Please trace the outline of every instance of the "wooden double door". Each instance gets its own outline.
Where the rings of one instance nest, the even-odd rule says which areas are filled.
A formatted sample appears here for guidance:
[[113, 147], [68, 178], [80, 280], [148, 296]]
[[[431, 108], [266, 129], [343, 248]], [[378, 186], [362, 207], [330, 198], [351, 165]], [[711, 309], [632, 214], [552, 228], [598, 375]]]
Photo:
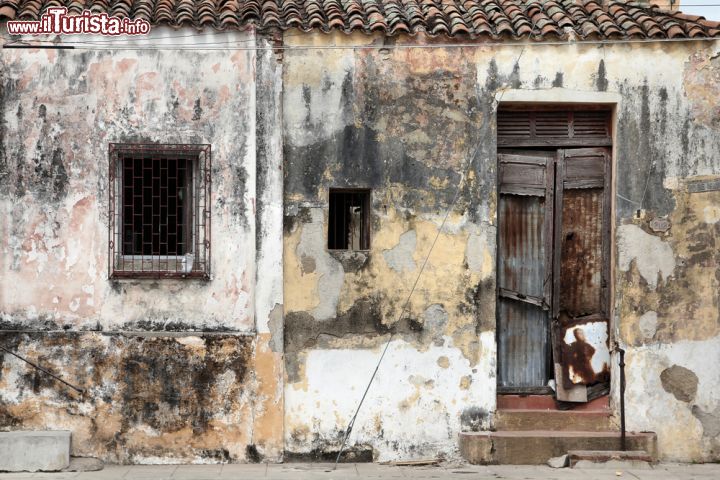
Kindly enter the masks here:
[[607, 384], [609, 380], [609, 327], [610, 185], [611, 170], [610, 151], [608, 146], [550, 148], [543, 146], [530, 148], [506, 148], [498, 150], [498, 280], [497, 303], [498, 393], [556, 393], [558, 399], [568, 401], [588, 401], [588, 387]]

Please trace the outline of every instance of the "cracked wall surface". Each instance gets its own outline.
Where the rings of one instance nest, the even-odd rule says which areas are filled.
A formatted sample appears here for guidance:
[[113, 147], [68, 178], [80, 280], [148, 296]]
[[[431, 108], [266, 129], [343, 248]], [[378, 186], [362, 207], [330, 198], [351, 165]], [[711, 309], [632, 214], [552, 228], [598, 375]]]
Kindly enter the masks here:
[[[240, 248], [254, 237], [253, 213], [255, 149], [254, 135], [234, 135], [255, 129], [253, 82], [235, 82], [231, 79], [252, 79], [253, 54], [241, 52], [228, 59], [189, 53], [185, 61], [176, 62], [173, 54], [165, 53], [49, 50], [12, 53], [3, 52], [3, 121], [4, 125], [3, 220], [8, 239], [3, 252], [3, 300], [2, 323], [5, 328], [29, 326], [46, 329], [232, 330], [249, 331], [253, 329], [251, 285], [253, 281], [254, 249]], [[211, 143], [213, 160], [213, 242], [224, 246], [215, 252], [212, 282], [160, 281], [127, 282], [107, 281], [108, 143]], [[14, 208], [20, 202], [25, 208]]]
[[[659, 450], [666, 458], [688, 461], [718, 460], [720, 453], [720, 438], [715, 427], [720, 396], [720, 309], [718, 296], [720, 289], [720, 225], [713, 217], [707, 218], [706, 211], [720, 204], [720, 192], [688, 193], [686, 184], [698, 181], [697, 176], [679, 180], [671, 179], [671, 190], [676, 207], [668, 216], [671, 227], [665, 232], [653, 232], [648, 217], [636, 218], [626, 225], [647, 239], [639, 244], [649, 248], [626, 266], [620, 264], [618, 285], [622, 293], [617, 299], [621, 338], [628, 343], [631, 354], [628, 361], [628, 395], [633, 401], [629, 414], [633, 428], [657, 430]], [[640, 268], [649, 258], [654, 261], [654, 270]], [[659, 255], [655, 247], [660, 241], [664, 254]], [[673, 269], [663, 272], [661, 264]], [[700, 178], [718, 178], [713, 175]]]
[[[473, 58], [450, 57], [450, 52], [396, 51], [387, 56], [376, 51], [285, 52], [284, 63], [285, 172], [285, 256], [286, 450], [295, 456], [318, 459], [338, 449], [343, 433], [388, 338], [393, 335], [388, 351], [350, 440], [350, 452], [359, 456], [370, 450], [372, 457], [383, 460], [451, 452], [460, 428], [489, 428], [495, 393], [486, 386], [494, 380], [495, 345], [494, 338], [494, 164], [478, 161], [469, 168], [465, 185], [442, 231], [438, 231], [478, 139], [492, 138], [491, 101], [477, 85]], [[370, 249], [362, 253], [327, 251], [328, 196], [331, 187], [371, 188]], [[405, 312], [403, 304], [435, 238], [439, 238]], [[333, 36], [332, 41], [374, 41], [366, 37]], [[487, 155], [493, 144], [489, 142], [479, 148]]]
[[[0, 429], [67, 429], [73, 432], [72, 453], [125, 463], [192, 463], [276, 460], [282, 456], [282, 325], [277, 312], [283, 308], [279, 279], [257, 279], [257, 268], [277, 268], [281, 263], [282, 209], [277, 207], [281, 188], [281, 131], [273, 98], [279, 98], [279, 79], [274, 55], [249, 51], [203, 52], [162, 50], [46, 50], [3, 50], [0, 87], [2, 139], [0, 154], [2, 225], [0, 335], [2, 344], [88, 390], [82, 398], [70, 398], [68, 390], [14, 357], [5, 354], [0, 369]], [[108, 280], [108, 143], [210, 144], [212, 149], [212, 280]], [[251, 33], [217, 35], [216, 40], [256, 42]], [[258, 94], [263, 98], [262, 108], [256, 108]], [[262, 182], [263, 194], [257, 195], [257, 183]]]
[[[458, 431], [491, 429], [495, 407], [495, 302], [496, 220], [494, 104], [507, 90], [527, 92], [530, 101], [543, 102], [548, 97], [592, 103], [595, 92], [619, 99], [614, 117], [614, 315], [610, 337], [628, 348], [628, 428], [658, 431], [661, 458], [698, 461], [718, 458], [714, 414], [720, 403], [717, 361], [698, 372], [702, 358], [718, 358], [719, 313], [718, 192], [688, 193], [686, 183], [720, 178], [720, 145], [714, 97], [717, 42], [680, 45], [533, 46], [521, 55], [521, 48], [382, 48], [382, 37], [313, 36], [313, 43], [376, 47], [286, 52], [284, 59], [285, 197], [286, 451], [314, 459], [337, 450], [345, 428], [390, 335], [390, 348], [355, 426], [349, 445], [355, 454], [383, 460], [455, 454]], [[333, 187], [372, 188], [371, 250], [354, 254], [355, 262], [326, 248], [328, 192]], [[460, 172], [477, 144], [477, 155], [404, 316], [399, 313], [461, 180]], [[676, 364], [699, 377], [693, 401], [680, 401], [662, 387], [661, 373]], [[307, 44], [307, 39], [285, 39], [289, 43]]]
[[[395, 48], [380, 36], [306, 34], [285, 36], [286, 44], [334, 48], [272, 51], [273, 41], [239, 33], [220, 38], [264, 46], [260, 51], [2, 50], [0, 77], [0, 210], [4, 242], [0, 254], [0, 340], [89, 390], [82, 399], [6, 355], [0, 357], [0, 425], [1, 429], [64, 428], [74, 431], [73, 454], [98, 456], [109, 461], [145, 463], [331, 459], [389, 337], [393, 337], [349, 442], [351, 458], [383, 460], [457, 455], [457, 432], [492, 429], [495, 409], [496, 193], [495, 105], [508, 91], [521, 91], [538, 103], [550, 97], [589, 101], [598, 93], [615, 95], [613, 276], [614, 310], [610, 335], [627, 349], [627, 417], [630, 430], [656, 430], [662, 459], [707, 461], [719, 458], [720, 362], [709, 362], [720, 355], [720, 191], [701, 187], [720, 180], [720, 142], [717, 99], [718, 42], [671, 44], [562, 45]], [[108, 142], [211, 143], [213, 156], [212, 281], [111, 281], [107, 280]], [[327, 251], [328, 195], [332, 187], [372, 188], [369, 251]], [[405, 312], [403, 304], [423, 264], [425, 269]], [[400, 43], [433, 43], [418, 37]]]

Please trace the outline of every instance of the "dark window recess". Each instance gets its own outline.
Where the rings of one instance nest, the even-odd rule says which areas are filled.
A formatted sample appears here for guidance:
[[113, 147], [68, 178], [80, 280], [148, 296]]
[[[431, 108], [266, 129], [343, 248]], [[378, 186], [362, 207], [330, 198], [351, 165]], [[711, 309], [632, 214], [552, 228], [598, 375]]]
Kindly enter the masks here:
[[351, 190], [331, 189], [329, 199], [328, 249], [341, 250], [369, 250], [369, 224], [370, 190]]
[[122, 255], [184, 255], [192, 250], [190, 246], [193, 240], [192, 221], [193, 160], [186, 158], [154, 158], [123, 157], [122, 162]]
[[206, 145], [128, 145], [110, 144], [110, 247], [109, 266], [112, 277], [209, 277], [210, 253], [210, 147]]

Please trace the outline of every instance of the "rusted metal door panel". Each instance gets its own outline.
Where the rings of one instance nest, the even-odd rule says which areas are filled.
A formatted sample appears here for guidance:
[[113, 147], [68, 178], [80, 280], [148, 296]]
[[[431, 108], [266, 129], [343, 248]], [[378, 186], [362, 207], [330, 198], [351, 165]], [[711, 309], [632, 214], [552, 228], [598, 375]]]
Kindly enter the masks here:
[[562, 205], [561, 220], [561, 231], [560, 270], [559, 281], [560, 285], [559, 310], [574, 318], [602, 311], [602, 245], [603, 189], [576, 189], [565, 190]]
[[550, 374], [548, 358], [549, 348], [549, 316], [547, 311], [533, 305], [501, 297], [499, 305], [499, 315], [502, 320], [498, 326], [498, 348], [501, 360], [498, 365], [498, 385], [501, 389], [507, 387], [538, 387], [545, 386]]
[[545, 386], [549, 375], [549, 316], [552, 286], [551, 277], [551, 250], [553, 191], [554, 178], [553, 167], [554, 157], [552, 152], [515, 152], [511, 154], [499, 154], [499, 178], [498, 291], [498, 384], [500, 388], [537, 387]]
[[609, 251], [609, 153], [603, 148], [559, 150], [556, 165], [556, 182], [554, 224], [555, 255], [553, 261], [553, 352], [559, 399], [569, 401], [585, 401], [578, 388], [609, 380], [608, 314], [607, 310]]
[[544, 229], [545, 208], [546, 202], [544, 197], [527, 197], [512, 195], [501, 195], [500, 206], [500, 254], [498, 276], [500, 288], [508, 291], [501, 292], [501, 296], [514, 292], [536, 299], [541, 302], [544, 298], [544, 292], [546, 271], [544, 263], [546, 240]]

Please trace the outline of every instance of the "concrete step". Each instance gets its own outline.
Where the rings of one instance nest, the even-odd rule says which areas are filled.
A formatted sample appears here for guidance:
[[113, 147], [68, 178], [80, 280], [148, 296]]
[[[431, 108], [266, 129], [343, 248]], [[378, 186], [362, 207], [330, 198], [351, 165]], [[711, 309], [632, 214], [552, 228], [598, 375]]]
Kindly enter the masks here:
[[564, 431], [616, 431], [617, 427], [613, 424], [612, 417], [609, 411], [565, 410], [548, 410], [506, 409], [496, 411], [495, 422], [495, 429], [499, 431], [524, 431], [541, 430]]
[[68, 467], [70, 458], [70, 443], [71, 433], [67, 431], [13, 431], [11, 432], [0, 432], [0, 471], [16, 472], [27, 471], [33, 472], [38, 471], [58, 471]]
[[568, 452], [568, 466], [572, 468], [621, 468], [625, 469], [636, 468], [648, 468], [654, 460], [650, 454], [643, 450], [629, 450], [625, 451], [617, 450], [608, 451], [584, 450], [572, 450]]
[[[558, 403], [552, 395], [524, 395], [504, 394], [497, 396], [497, 409], [518, 409], [541, 410], [558, 410]], [[609, 411], [609, 397], [605, 395], [585, 403], [577, 403], [571, 411]]]
[[[459, 437], [460, 454], [471, 464], [518, 464], [537, 465], [546, 463], [550, 458], [561, 456], [572, 450], [610, 451], [620, 449], [620, 433], [616, 432], [535, 430], [531, 431], [462, 432]], [[657, 441], [655, 433], [641, 432], [642, 433], [628, 432], [626, 437], [628, 450], [644, 450], [655, 460], [657, 453]]]

